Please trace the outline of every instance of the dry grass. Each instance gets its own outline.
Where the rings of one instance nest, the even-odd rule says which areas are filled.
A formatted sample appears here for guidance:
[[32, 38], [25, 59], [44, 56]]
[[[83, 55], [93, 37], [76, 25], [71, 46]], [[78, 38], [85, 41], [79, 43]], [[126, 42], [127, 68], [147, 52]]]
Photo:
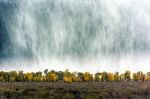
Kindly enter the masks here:
[[150, 97], [150, 82], [107, 82], [81, 82], [69, 83], [65, 83], [60, 81], [60, 82], [53, 83], [51, 82], [0, 82], [0, 99], [27, 99], [25, 98], [32, 99], [75, 99], [149, 99]]

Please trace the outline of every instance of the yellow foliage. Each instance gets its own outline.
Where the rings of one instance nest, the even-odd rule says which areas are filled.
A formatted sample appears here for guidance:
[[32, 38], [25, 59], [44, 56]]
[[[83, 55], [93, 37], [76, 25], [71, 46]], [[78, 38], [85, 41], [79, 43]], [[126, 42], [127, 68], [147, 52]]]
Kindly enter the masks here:
[[133, 81], [138, 81], [138, 77], [137, 73], [133, 73]]
[[112, 73], [108, 73], [108, 80], [110, 81], [114, 81], [114, 74]]
[[32, 79], [37, 82], [41, 81], [41, 77], [37, 76]]
[[93, 79], [93, 75], [88, 72], [85, 72], [83, 75], [83, 80], [86, 81], [92, 81]]
[[50, 77], [50, 81], [55, 82], [57, 79], [57, 77], [55, 73], [51, 73], [49, 76]]
[[117, 74], [114, 75], [114, 80], [117, 81], [118, 81], [122, 79], [124, 79], [122, 74], [121, 76], [120, 74], [120, 76]]
[[63, 78], [64, 82], [71, 83], [73, 80], [71, 76], [64, 76]]
[[72, 81], [75, 82], [81, 81], [80, 80], [80, 78], [78, 77], [72, 77]]
[[34, 80], [33, 77], [32, 73], [26, 73], [25, 76], [28, 82], [29, 81], [33, 81]]
[[28, 75], [28, 80], [31, 81], [33, 80], [33, 76], [31, 75], [32, 74]]
[[145, 79], [146, 81], [150, 81], [150, 76], [146, 76]]

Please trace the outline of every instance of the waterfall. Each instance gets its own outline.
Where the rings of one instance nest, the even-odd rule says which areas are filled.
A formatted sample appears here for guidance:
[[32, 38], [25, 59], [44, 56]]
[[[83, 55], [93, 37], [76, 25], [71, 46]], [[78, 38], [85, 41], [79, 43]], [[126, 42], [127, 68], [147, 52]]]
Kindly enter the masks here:
[[16, 69], [25, 69], [30, 70], [31, 67], [39, 71], [41, 68], [62, 69], [70, 68], [69, 69], [85, 71], [91, 70], [96, 72], [101, 70], [114, 71], [122, 71], [127, 69], [138, 70], [147, 70], [150, 66], [149, 58], [150, 54], [150, 2], [146, 0], [82, 0], [0, 0], [0, 42], [0, 64], [1, 62], [0, 68], [5, 69], [11, 68]]

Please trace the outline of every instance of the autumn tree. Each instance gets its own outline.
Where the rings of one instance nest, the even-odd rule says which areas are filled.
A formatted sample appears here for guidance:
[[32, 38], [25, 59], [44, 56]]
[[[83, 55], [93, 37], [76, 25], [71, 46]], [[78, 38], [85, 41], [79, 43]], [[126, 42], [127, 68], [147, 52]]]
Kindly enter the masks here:
[[55, 72], [56, 71], [52, 71], [48, 72], [48, 77], [49, 81], [54, 82], [56, 82], [58, 77], [57, 76]]
[[40, 72], [36, 72], [33, 77], [34, 81], [38, 81], [36, 82], [42, 81], [42, 72], [38, 71]]
[[63, 78], [64, 82], [71, 83], [73, 81], [71, 72], [69, 72], [68, 68], [64, 73], [64, 74]]
[[138, 81], [144, 81], [145, 77], [145, 76], [142, 71], [138, 71], [137, 73], [138, 79]]
[[119, 77], [119, 81], [126, 81], [125, 76], [124, 74], [120, 74]]
[[83, 75], [83, 81], [93, 81], [93, 75], [88, 72], [85, 72]]
[[79, 77], [78, 76], [78, 72], [73, 72], [72, 75], [72, 80], [73, 82], [77, 82], [80, 81]]
[[150, 81], [150, 72], [147, 72], [145, 78], [146, 81]]
[[112, 73], [108, 73], [108, 81], [112, 82], [113, 80], [114, 82], [114, 74]]
[[96, 73], [94, 79], [96, 81], [101, 81], [102, 77], [102, 74], [100, 73]]
[[46, 77], [46, 81], [56, 82], [58, 78], [56, 72], [53, 70], [51, 70], [51, 71], [47, 73]]
[[119, 73], [120, 72], [116, 72], [114, 75], [114, 81], [118, 82], [120, 80]]
[[150, 72], [147, 72], [146, 75], [149, 76], [150, 76]]
[[25, 78], [25, 81], [30, 82], [34, 80], [33, 77], [33, 73], [26, 73], [24, 74]]
[[137, 73], [133, 73], [133, 81], [138, 81], [138, 77]]

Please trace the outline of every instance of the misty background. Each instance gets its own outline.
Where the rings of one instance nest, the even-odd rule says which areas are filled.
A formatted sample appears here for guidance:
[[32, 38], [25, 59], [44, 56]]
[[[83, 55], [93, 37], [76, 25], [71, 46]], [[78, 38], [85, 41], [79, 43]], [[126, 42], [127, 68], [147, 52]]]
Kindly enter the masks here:
[[40, 0], [0, 0], [0, 69], [5, 70], [17, 69], [21, 69], [29, 71], [34, 70], [40, 70], [46, 68], [52, 69], [59, 70], [69, 69], [79, 71], [90, 71], [94, 72], [106, 70], [107, 71], [123, 71], [127, 69], [134, 71], [140, 70], [147, 71], [150, 67], [150, 61], [149, 63], [150, 55], [150, 1], [146, 0], [112, 0], [114, 1], [106, 0]]

